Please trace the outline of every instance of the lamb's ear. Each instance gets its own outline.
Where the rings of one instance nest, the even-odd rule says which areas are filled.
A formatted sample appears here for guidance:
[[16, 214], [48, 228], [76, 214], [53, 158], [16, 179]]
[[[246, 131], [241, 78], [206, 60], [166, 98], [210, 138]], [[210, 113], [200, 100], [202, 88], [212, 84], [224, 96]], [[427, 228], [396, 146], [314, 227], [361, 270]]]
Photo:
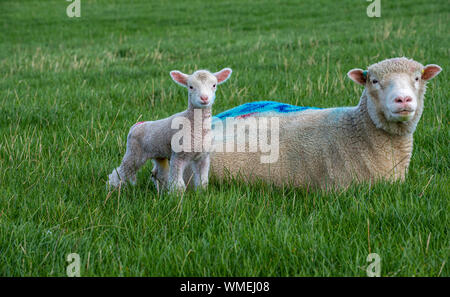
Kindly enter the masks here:
[[366, 82], [367, 73], [368, 72], [361, 69], [351, 69], [347, 74], [350, 79], [359, 84], [364, 86]]
[[224, 82], [231, 76], [232, 71], [233, 70], [229, 68], [225, 68], [213, 74], [216, 76], [219, 85], [220, 84]]
[[422, 77], [420, 77], [424, 80], [429, 80], [438, 75], [442, 70], [443, 69], [439, 66], [434, 64], [430, 64], [426, 66], [425, 66], [422, 72]]
[[179, 71], [175, 70], [170, 72], [170, 75], [175, 82], [180, 85], [184, 87], [187, 87], [187, 81], [188, 75], [185, 74]]

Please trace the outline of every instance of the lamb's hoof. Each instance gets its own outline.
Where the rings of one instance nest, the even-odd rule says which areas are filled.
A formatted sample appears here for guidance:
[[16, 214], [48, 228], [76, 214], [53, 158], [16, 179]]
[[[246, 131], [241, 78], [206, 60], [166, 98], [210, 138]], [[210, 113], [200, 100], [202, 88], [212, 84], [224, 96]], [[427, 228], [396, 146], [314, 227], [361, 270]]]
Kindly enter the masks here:
[[168, 189], [168, 193], [183, 194], [186, 190], [186, 186], [183, 184], [175, 184], [177, 185], [173, 185]]
[[154, 182], [155, 187], [158, 194], [158, 195], [162, 195], [161, 196], [168, 192], [169, 192], [169, 190], [164, 183], [160, 182], [156, 180], [152, 181]]
[[117, 172], [117, 170], [115, 170], [108, 176], [107, 189], [108, 190], [110, 190], [112, 188], [117, 188], [123, 184], [124, 183], [120, 177]]
[[162, 195], [163, 193], [163, 192], [167, 191], [167, 179], [163, 176], [157, 174], [159, 173], [155, 170], [153, 170], [151, 175], [151, 179], [156, 189], [158, 194]]
[[156, 178], [157, 177], [152, 176], [151, 178], [154, 185], [158, 194], [162, 194], [161, 189], [162, 191], [162, 186], [161, 188], [160, 183]]
[[203, 190], [207, 190], [208, 188], [208, 182], [204, 182], [200, 185], [200, 189]]

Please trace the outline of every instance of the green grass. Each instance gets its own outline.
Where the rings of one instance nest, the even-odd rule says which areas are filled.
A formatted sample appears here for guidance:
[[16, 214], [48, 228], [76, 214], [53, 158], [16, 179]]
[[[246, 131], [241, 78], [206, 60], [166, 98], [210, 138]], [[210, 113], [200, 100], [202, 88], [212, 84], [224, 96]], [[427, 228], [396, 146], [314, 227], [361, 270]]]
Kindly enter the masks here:
[[[366, 17], [367, 1], [243, 1], [239, 0], [219, 1], [81, 1], [81, 19], [69, 19], [65, 13], [67, 1], [25, 1], [1, 0], [0, 6], [0, 276], [64, 276], [66, 272], [66, 254], [75, 252], [81, 255], [83, 276], [365, 276], [366, 258], [371, 251], [380, 254], [383, 276], [450, 276], [449, 195], [449, 55], [450, 9], [446, 1], [410, 0], [382, 1], [382, 18]], [[213, 180], [208, 191], [185, 194], [182, 206], [176, 196], [158, 197], [150, 179], [150, 163], [139, 172], [137, 186], [110, 193], [105, 189], [107, 174], [118, 165], [124, 153], [128, 128], [137, 121], [163, 118], [186, 107], [186, 91], [171, 81], [169, 71], [174, 69], [189, 72], [202, 67], [215, 71], [225, 67], [234, 68], [233, 77], [219, 88], [214, 109], [217, 113], [246, 102], [258, 100], [274, 100], [300, 105], [324, 107], [356, 105], [362, 89], [345, 77], [349, 68], [363, 68], [385, 58], [404, 55], [421, 62], [440, 64], [445, 70], [429, 84], [423, 116], [415, 135], [413, 156], [407, 180], [403, 183], [352, 186], [347, 191], [328, 193], [289, 188], [280, 189], [265, 185], [248, 185], [239, 181], [223, 183]]]

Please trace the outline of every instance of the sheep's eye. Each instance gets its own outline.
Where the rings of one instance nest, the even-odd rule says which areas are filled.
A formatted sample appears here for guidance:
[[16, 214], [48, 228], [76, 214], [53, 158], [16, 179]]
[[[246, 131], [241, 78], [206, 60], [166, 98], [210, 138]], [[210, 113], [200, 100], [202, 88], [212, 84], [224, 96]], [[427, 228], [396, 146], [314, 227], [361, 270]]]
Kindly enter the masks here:
[[377, 84], [378, 82], [379, 81], [374, 79], [372, 82], [373, 84]]
[[216, 84], [214, 84], [213, 87], [214, 89], [216, 86]]
[[190, 89], [193, 89], [193, 86], [189, 86]]
[[419, 77], [417, 77], [416, 76], [415, 81], [419, 81]]

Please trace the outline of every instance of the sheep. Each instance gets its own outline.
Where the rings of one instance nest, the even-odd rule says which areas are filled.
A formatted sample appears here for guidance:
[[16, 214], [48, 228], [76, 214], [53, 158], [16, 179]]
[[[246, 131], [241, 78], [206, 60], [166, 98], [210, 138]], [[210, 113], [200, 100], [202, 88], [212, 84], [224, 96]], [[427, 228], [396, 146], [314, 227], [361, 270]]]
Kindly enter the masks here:
[[183, 172], [188, 165], [192, 166], [194, 188], [207, 187], [210, 161], [209, 156], [209, 151], [211, 143], [211, 128], [212, 106], [215, 100], [215, 93], [218, 85], [225, 82], [230, 76], [233, 71], [229, 68], [225, 68], [214, 74], [206, 70], [199, 70], [190, 75], [175, 70], [170, 72], [171, 78], [178, 84], [188, 89], [188, 109], [164, 119], [154, 121], [140, 122], [132, 126], [128, 134], [126, 151], [120, 166], [111, 173], [108, 178], [108, 186], [117, 187], [128, 180], [132, 184], [136, 184], [136, 173], [145, 163], [148, 159], [152, 159], [154, 166], [152, 173], [152, 179], [158, 191], [163, 189], [171, 191], [181, 191], [185, 189], [185, 184], [183, 180]]
[[[426, 84], [442, 70], [440, 66], [432, 64], [425, 66], [413, 60], [402, 57], [384, 60], [370, 66], [367, 70], [353, 69], [348, 72], [348, 78], [365, 87], [357, 107], [319, 108], [303, 108], [275, 102], [256, 102], [243, 105], [214, 117], [213, 127], [214, 146], [226, 145], [228, 139], [222, 135], [223, 131], [214, 127], [230, 116], [239, 121], [243, 119], [274, 116], [279, 117], [279, 157], [277, 161], [269, 164], [260, 162], [260, 157], [264, 152], [211, 152], [211, 174], [220, 180], [229, 177], [242, 177], [248, 181], [260, 180], [279, 185], [319, 188], [327, 190], [348, 187], [351, 183], [404, 180], [409, 165], [413, 147], [413, 134], [422, 114]], [[245, 135], [247, 143], [260, 140], [255, 138], [249, 140], [250, 135]]]

